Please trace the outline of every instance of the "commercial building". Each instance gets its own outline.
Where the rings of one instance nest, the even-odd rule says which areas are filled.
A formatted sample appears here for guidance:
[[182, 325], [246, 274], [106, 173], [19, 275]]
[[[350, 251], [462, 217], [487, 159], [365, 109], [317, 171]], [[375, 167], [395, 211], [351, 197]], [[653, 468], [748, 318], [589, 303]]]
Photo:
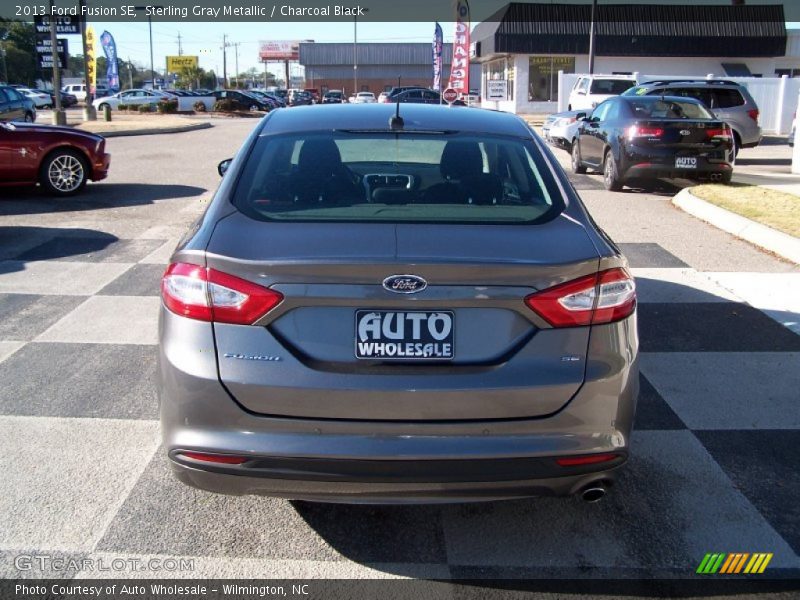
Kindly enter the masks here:
[[[629, 5], [599, 3], [596, 16], [594, 73], [706, 77], [709, 73], [719, 77], [749, 76], [772, 77], [800, 75], [800, 38], [793, 32], [787, 33], [782, 5]], [[472, 60], [481, 65], [481, 90], [485, 106], [520, 113], [549, 111], [556, 109], [559, 93], [559, 73], [587, 73], [589, 69], [589, 34], [592, 5], [510, 3], [490, 18], [474, 27], [472, 34]]]
[[[359, 43], [356, 47], [351, 43], [299, 43], [299, 61], [305, 70], [306, 86], [325, 91], [331, 89], [343, 90], [348, 94], [353, 92], [357, 76], [358, 91], [369, 91], [377, 94], [398, 85], [398, 77], [403, 85], [417, 85], [430, 88], [433, 82], [432, 43]], [[442, 88], [446, 87], [449, 76], [452, 53], [452, 44], [443, 44], [443, 57]], [[471, 70], [471, 88], [477, 88], [480, 81], [480, 66], [475, 64]]]

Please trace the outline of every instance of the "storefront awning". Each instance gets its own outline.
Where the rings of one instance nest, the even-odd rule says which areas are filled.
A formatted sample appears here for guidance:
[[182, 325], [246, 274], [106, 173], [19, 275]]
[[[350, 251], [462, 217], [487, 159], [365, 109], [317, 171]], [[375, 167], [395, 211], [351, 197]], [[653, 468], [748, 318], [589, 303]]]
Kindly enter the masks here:
[[[598, 4], [596, 18], [596, 55], [601, 56], [709, 57], [772, 57], [785, 55], [787, 37], [782, 5], [644, 5]], [[499, 54], [588, 54], [591, 5], [511, 3], [474, 28], [472, 35], [477, 61]]]

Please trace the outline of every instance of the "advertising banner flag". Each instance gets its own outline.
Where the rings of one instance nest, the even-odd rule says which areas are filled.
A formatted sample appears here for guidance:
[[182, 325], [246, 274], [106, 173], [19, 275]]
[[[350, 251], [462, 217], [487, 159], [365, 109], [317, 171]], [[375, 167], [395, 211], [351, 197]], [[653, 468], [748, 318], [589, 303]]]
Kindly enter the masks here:
[[453, 44], [453, 55], [450, 74], [449, 87], [460, 93], [469, 93], [470, 47], [470, 10], [467, 0], [456, 0], [455, 5], [456, 14], [455, 27], [455, 34]]
[[90, 26], [87, 26], [86, 31], [86, 48], [87, 58], [86, 63], [87, 67], [86, 80], [87, 91], [94, 97], [96, 93], [96, 36], [94, 28]]
[[117, 52], [116, 45], [113, 37], [108, 31], [104, 31], [100, 36], [100, 40], [107, 62], [107, 71], [106, 73], [108, 91], [118, 91], [120, 88]]
[[443, 33], [441, 25], [436, 21], [434, 36], [432, 45], [433, 63], [433, 84], [432, 88], [438, 91], [441, 91], [442, 57], [443, 51]]

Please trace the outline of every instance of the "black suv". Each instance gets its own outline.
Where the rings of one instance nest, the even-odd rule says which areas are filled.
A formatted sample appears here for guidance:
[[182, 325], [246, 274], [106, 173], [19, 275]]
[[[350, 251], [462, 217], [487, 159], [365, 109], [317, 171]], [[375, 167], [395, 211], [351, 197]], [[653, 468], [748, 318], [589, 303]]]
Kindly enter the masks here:
[[691, 80], [661, 80], [644, 82], [623, 92], [624, 96], [660, 95], [676, 97], [690, 97], [699, 100], [718, 117], [728, 123], [734, 133], [735, 150], [757, 146], [761, 142], [762, 131], [758, 123], [759, 109], [746, 87], [734, 81], [728, 80], [705, 79]]

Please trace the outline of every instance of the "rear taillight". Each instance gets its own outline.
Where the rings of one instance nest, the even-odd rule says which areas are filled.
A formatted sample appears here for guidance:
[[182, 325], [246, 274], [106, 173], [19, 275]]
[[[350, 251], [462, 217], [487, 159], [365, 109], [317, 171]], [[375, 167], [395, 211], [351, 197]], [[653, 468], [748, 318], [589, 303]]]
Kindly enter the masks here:
[[727, 140], [729, 141], [732, 140], [732, 133], [730, 128], [726, 124], [723, 128], [711, 128], [705, 130], [706, 136], [709, 140], [713, 139], [717, 139], [722, 141]]
[[212, 269], [184, 263], [173, 263], [167, 269], [162, 279], [162, 298], [167, 308], [176, 314], [197, 320], [249, 325], [256, 321], [280, 303], [284, 297], [279, 293], [228, 274]]
[[747, 111], [748, 116], [757, 123], [758, 122], [759, 114], [759, 110], [757, 109], [751, 109]]
[[537, 292], [525, 298], [526, 305], [538, 314], [554, 327], [569, 327], [608, 323], [624, 319], [634, 312], [636, 304], [635, 282], [630, 274], [623, 268], [614, 268], [599, 273], [587, 276]]
[[630, 141], [636, 138], [660, 138], [664, 132], [663, 128], [637, 125], [632, 125], [627, 130], [627, 137]]

